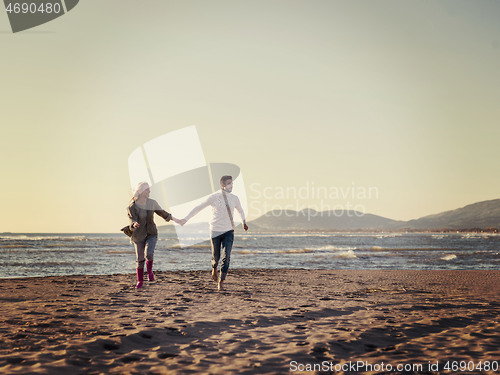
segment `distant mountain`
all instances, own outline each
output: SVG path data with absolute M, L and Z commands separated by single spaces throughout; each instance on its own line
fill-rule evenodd
M 391 227 L 403 226 L 404 222 L 394 220 L 371 214 L 366 214 L 356 211 L 324 211 L 320 212 L 313 210 L 306 209 L 301 211 L 285 210 L 271 211 L 255 220 L 251 222 L 252 227 L 257 227 L 257 229 L 269 231 L 278 230 L 382 230 Z
M 443 212 L 438 214 L 426 216 L 416 220 L 409 220 L 406 224 L 409 228 L 416 229 L 442 229 L 483 228 L 500 228 L 500 199 L 495 199 L 471 204 L 464 207 L 449 211 Z
M 475 229 L 500 228 L 500 199 L 496 199 L 472 204 L 458 209 L 424 217 L 415 220 L 405 221 L 398 221 L 371 214 L 364 214 L 354 211 L 327 211 L 319 212 L 312 210 L 292 211 L 294 210 L 271 211 L 248 224 L 255 229 L 263 231 L 300 230 L 388 230 L 418 230 Z

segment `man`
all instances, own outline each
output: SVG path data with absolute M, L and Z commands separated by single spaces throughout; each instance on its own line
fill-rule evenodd
M 196 207 L 183 219 L 178 222 L 183 225 L 189 220 L 203 209 L 209 206 L 212 206 L 212 218 L 210 223 L 212 244 L 212 279 L 218 283 L 218 289 L 222 290 L 225 279 L 229 268 L 230 256 L 234 238 L 234 227 L 233 216 L 234 208 L 237 209 L 243 222 L 243 227 L 245 231 L 249 230 L 245 220 L 245 215 L 237 195 L 231 194 L 233 187 L 233 181 L 231 176 L 225 175 L 220 178 L 221 190 L 211 194 L 206 200 Z M 222 263 L 221 267 L 220 278 L 218 278 L 217 266 L 221 256 L 221 247 L 222 249 Z

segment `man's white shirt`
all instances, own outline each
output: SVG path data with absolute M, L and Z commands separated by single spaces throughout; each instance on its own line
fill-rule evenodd
M 206 207 L 211 206 L 212 208 L 212 218 L 210 222 L 212 237 L 215 237 L 233 229 L 222 191 L 220 189 L 219 191 L 208 196 L 207 199 L 192 209 L 190 213 L 185 217 L 186 221 L 190 219 Z M 238 197 L 231 193 L 226 192 L 225 195 L 226 195 L 231 213 L 234 218 L 234 208 L 238 211 L 242 220 L 245 221 L 245 215 Z

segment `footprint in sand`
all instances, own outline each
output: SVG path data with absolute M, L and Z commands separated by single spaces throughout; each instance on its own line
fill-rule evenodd
M 133 324 L 129 323 L 121 323 L 121 327 L 122 325 L 123 329 L 128 330 L 134 330 L 135 328 L 135 326 Z
M 27 334 L 22 333 L 18 333 L 12 336 L 10 337 L 15 340 L 20 339 L 26 338 L 27 336 Z
M 66 362 L 71 365 L 78 367 L 86 367 L 90 365 L 90 363 L 91 359 L 75 358 L 69 358 L 71 359 L 66 359 Z
M 120 359 L 122 362 L 127 363 L 139 361 L 144 357 L 137 355 L 133 354 L 124 357 Z
M 316 343 L 318 344 L 315 344 L 311 351 L 311 355 L 318 359 L 324 359 L 327 357 L 325 356 L 328 351 L 328 346 L 324 344 L 320 343 Z
M 31 315 L 50 315 L 48 314 L 43 312 L 33 311 L 28 311 L 24 314 Z
M 183 311 L 188 310 L 188 307 L 179 306 L 179 307 L 172 308 L 174 309 L 172 310 L 179 311 Z
M 97 330 L 99 331 L 93 331 L 89 332 L 89 335 L 92 336 L 110 336 L 111 334 L 112 333 L 107 331 L 103 331 Z
M 109 340 L 97 340 L 105 350 L 111 351 L 116 350 L 120 348 L 120 343 L 115 341 Z
M 15 319 L 8 319 L 4 321 L 5 323 L 13 325 L 23 325 L 24 323 L 23 321 L 18 318 L 13 318 Z
M 183 332 L 178 329 L 179 328 L 171 327 L 165 327 L 166 330 L 166 334 L 170 336 L 183 336 Z
M 76 314 L 65 314 L 67 315 L 58 316 L 58 318 L 75 319 L 87 319 L 87 317 L 78 315 Z M 95 311 L 100 311 L 98 310 L 97 310 Z
M 163 359 L 171 358 L 179 356 L 178 355 L 178 354 L 166 352 L 160 352 L 157 354 L 158 358 Z
M 18 356 L 14 356 L 16 357 L 10 357 L 6 358 L 7 363 L 12 364 L 19 364 L 25 361 L 25 358 Z

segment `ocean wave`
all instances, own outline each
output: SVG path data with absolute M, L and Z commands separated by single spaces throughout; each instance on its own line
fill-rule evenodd
M 13 243 L 9 243 L 7 244 L 0 244 L 0 248 L 3 249 L 22 249 L 24 250 L 33 248 L 36 246 L 29 244 L 20 244 L 16 243 L 12 244 Z
M 133 250 L 107 250 L 109 251 L 104 251 L 104 253 L 109 254 L 133 254 L 136 252 Z
M 50 249 L 52 252 L 52 249 L 62 249 L 57 251 L 68 251 L 64 249 L 73 249 L 77 251 L 79 251 L 82 249 L 86 249 L 94 247 L 97 247 L 94 245 L 95 246 L 84 244 L 80 245 L 72 243 L 66 244 L 59 244 L 55 243 L 57 244 L 48 244 L 38 245 L 38 249 L 42 250 L 46 249 Z M 75 247 L 78 246 L 80 247 Z
M 462 234 L 460 237 L 464 239 L 477 238 L 481 238 L 482 236 L 480 234 L 476 233 L 464 233 L 466 234 Z
M 180 249 L 184 250 L 195 249 L 206 249 L 206 248 L 210 249 L 212 245 L 208 244 L 195 244 L 184 247 L 181 247 L 180 244 L 174 244 L 169 246 L 168 247 L 168 248 L 173 249 L 180 250 Z
M 402 255 L 401 253 L 397 252 L 391 253 L 380 251 L 373 251 L 375 252 L 371 252 L 368 256 L 367 254 L 357 256 L 360 258 L 368 259 L 373 257 L 378 259 L 382 258 L 397 257 L 409 257 L 413 256 L 408 254 Z
M 391 234 L 382 234 L 374 236 L 377 238 L 391 238 L 400 237 L 403 235 L 399 233 L 393 233 Z
M 312 250 L 317 251 L 338 251 L 353 250 L 357 249 L 355 247 L 347 246 L 341 246 L 327 245 L 325 246 L 315 247 L 311 247 Z
M 458 257 L 454 254 L 451 254 L 444 256 L 439 259 L 443 260 L 447 260 L 446 261 L 452 260 L 457 258 Z
M 232 253 L 246 255 L 265 254 L 275 254 L 279 253 L 275 250 L 252 250 L 246 249 L 244 250 L 240 250 L 234 251 L 233 249 Z
M 43 262 L 30 263 L 26 262 L 7 262 L 3 263 L 3 267 L 18 267 L 37 268 L 53 266 L 91 266 L 95 265 L 95 262 L 83 262 L 63 261 L 47 261 Z
M 423 247 L 419 248 L 413 247 L 409 248 L 399 247 L 390 247 L 374 246 L 370 246 L 372 247 L 365 248 L 363 247 L 355 248 L 355 250 L 364 251 L 384 251 L 388 252 L 395 251 L 441 251 L 445 250 L 450 251 L 450 248 L 445 248 L 439 247 L 441 248 L 433 247 Z
M 335 236 L 342 237 L 354 237 L 375 238 L 391 238 L 400 237 L 404 235 L 404 233 L 379 233 L 381 234 L 373 233 L 350 233 L 348 234 L 340 233 Z
M 289 254 L 306 253 L 311 253 L 314 251 L 310 249 L 302 248 L 304 249 L 297 249 L 281 250 L 277 250 L 276 253 L 281 254 Z
M 283 233 L 277 232 L 275 233 L 256 233 L 256 236 L 261 238 L 270 237 L 288 237 L 292 238 L 301 237 L 328 237 L 337 236 L 337 234 L 335 233 L 321 233 L 307 232 L 303 233 L 291 232 Z
M 86 241 L 88 237 L 84 236 L 49 236 L 51 235 L 43 236 L 39 236 L 17 235 L 0 235 L 0 240 L 9 240 L 32 241 L 54 240 L 67 241 Z
M 496 237 L 500 236 L 500 233 L 465 233 L 460 235 L 461 238 L 466 239 L 485 238 Z
M 233 251 L 233 253 L 244 254 L 290 254 L 313 253 L 337 253 L 341 254 L 349 252 L 353 252 L 357 248 L 346 246 L 339 246 L 327 245 L 325 246 L 312 247 L 308 247 L 293 249 L 258 249 L 260 250 L 249 249 Z
M 333 257 L 336 258 L 348 258 L 352 259 L 357 258 L 357 257 L 353 250 L 350 250 L 346 251 L 340 251 L 334 254 Z
M 94 249 L 84 249 L 86 248 L 78 249 L 73 248 L 65 249 L 39 248 L 35 247 L 12 247 L 10 248 L 3 248 L 6 253 L 15 254 L 20 253 L 25 254 L 29 254 L 29 256 L 43 255 L 58 254 L 61 256 L 65 256 L 62 254 L 72 254 L 76 253 L 81 254 L 90 252 Z

